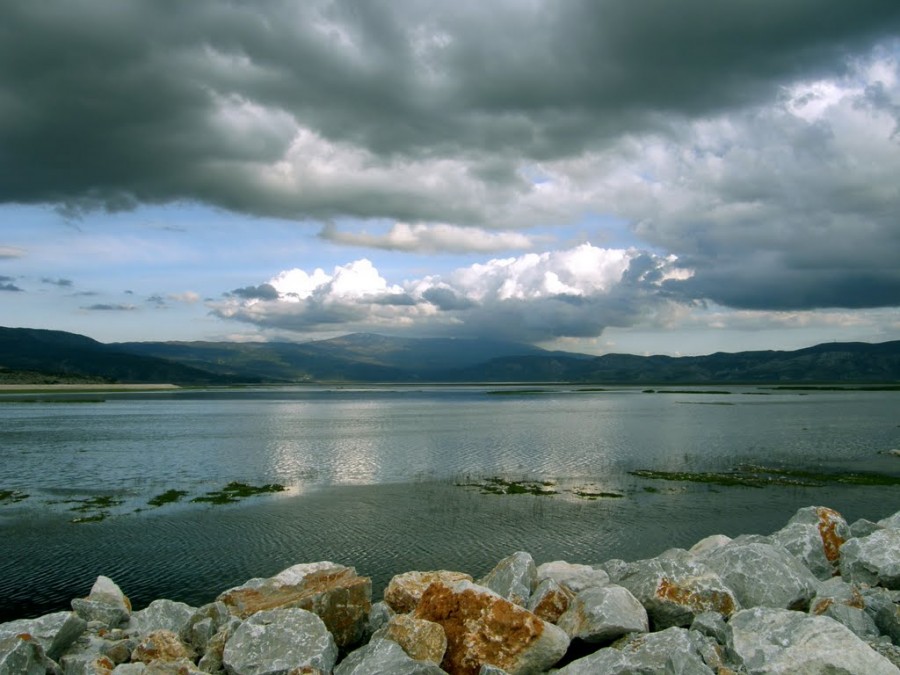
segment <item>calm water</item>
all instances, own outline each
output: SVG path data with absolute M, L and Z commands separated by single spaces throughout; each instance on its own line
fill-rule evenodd
M 833 471 L 879 471 L 900 475 L 900 459 L 885 452 L 900 447 L 900 392 L 781 392 L 751 388 L 723 388 L 720 393 L 647 394 L 638 389 L 595 391 L 559 388 L 530 394 L 475 387 L 448 388 L 278 389 L 63 397 L 17 403 L 21 396 L 0 395 L 0 490 L 17 490 L 30 495 L 19 503 L 0 503 L 0 621 L 66 607 L 71 598 L 85 594 L 98 573 L 113 577 L 139 608 L 158 596 L 200 604 L 249 577 L 270 575 L 293 563 L 329 559 L 353 565 L 380 589 L 394 573 L 412 569 L 453 568 L 479 575 L 514 550 L 529 550 L 539 562 L 554 559 L 587 562 L 655 555 L 670 546 L 685 546 L 710 533 L 770 532 L 780 527 L 801 505 L 822 504 L 840 509 L 849 519 L 882 517 L 900 509 L 899 488 L 853 487 L 751 489 L 646 481 L 628 475 L 630 469 L 725 471 L 743 463 Z M 485 495 L 460 485 L 494 476 L 555 482 L 558 495 L 551 497 Z M 288 485 L 284 494 L 248 498 L 237 505 L 211 506 L 187 501 L 232 481 Z M 118 500 L 102 522 L 72 524 L 71 519 L 97 512 L 70 511 L 96 496 Z M 189 493 L 181 503 L 151 509 L 147 500 L 171 488 Z M 572 493 L 575 489 L 618 492 L 623 498 L 586 501 Z

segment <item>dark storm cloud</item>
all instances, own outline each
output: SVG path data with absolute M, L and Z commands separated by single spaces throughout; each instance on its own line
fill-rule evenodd
M 278 299 L 278 291 L 270 284 L 262 284 L 257 286 L 251 286 L 235 289 L 229 295 L 244 299 L 274 300 Z
M 408 157 L 466 157 L 477 174 L 480 156 L 499 153 L 511 161 L 496 165 L 488 182 L 516 183 L 515 160 L 521 157 L 555 158 L 585 149 L 621 133 L 654 126 L 663 114 L 700 115 L 767 97 L 786 79 L 835 67 L 845 53 L 900 28 L 900 6 L 892 0 L 861 0 L 857 3 L 765 0 L 722 3 L 706 0 L 654 1 L 452 3 L 436 8 L 430 2 L 221 2 L 209 0 L 175 3 L 146 0 L 112 4 L 99 0 L 46 3 L 12 0 L 0 6 L 0 82 L 1 200 L 60 203 L 74 212 L 85 208 L 130 209 L 138 203 L 193 199 L 247 212 L 316 217 L 327 214 L 401 218 L 479 215 L 412 203 L 401 186 L 379 190 L 350 185 L 334 195 L 317 191 L 286 196 L 251 174 L 252 168 L 281 160 L 295 136 L 295 123 L 328 139 L 364 149 L 385 166 Z
M 433 287 L 423 292 L 422 298 L 444 311 L 468 309 L 476 304 L 467 298 L 461 296 L 449 288 Z

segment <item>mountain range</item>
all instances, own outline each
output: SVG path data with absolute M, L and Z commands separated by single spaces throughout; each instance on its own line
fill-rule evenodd
M 605 384 L 746 384 L 900 383 L 900 341 L 877 343 L 826 343 L 794 351 L 751 351 L 682 357 L 611 354 L 600 356 L 544 350 L 530 345 L 486 339 L 406 338 L 360 333 L 314 342 L 140 342 L 102 343 L 79 334 L 40 329 L 0 327 L 0 382 L 67 382 L 169 383 L 185 385 L 211 385 L 319 382 L 374 382 L 397 383 L 434 382 L 555 382 Z

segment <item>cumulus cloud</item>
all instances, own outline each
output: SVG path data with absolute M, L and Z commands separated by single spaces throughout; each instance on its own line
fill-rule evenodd
M 534 245 L 532 238 L 521 233 L 512 231 L 500 232 L 493 232 L 474 227 L 463 227 L 446 224 L 417 224 L 395 223 L 387 233 L 379 235 L 357 232 L 339 231 L 335 224 L 329 223 L 322 230 L 319 236 L 323 239 L 340 244 L 370 248 L 422 253 L 487 253 L 514 250 L 531 249 Z
M 430 276 L 397 284 L 389 283 L 368 260 L 363 259 L 335 267 L 333 271 L 291 269 L 278 274 L 265 284 L 277 290 L 277 298 L 237 297 L 232 292 L 226 300 L 213 306 L 219 316 L 272 328 L 308 332 L 326 329 L 371 330 L 385 327 L 461 335 L 503 337 L 523 341 L 539 341 L 561 336 L 596 336 L 610 325 L 629 325 L 667 302 L 662 286 L 669 279 L 686 277 L 690 273 L 675 266 L 676 260 L 630 249 L 603 249 L 585 243 L 572 249 L 496 259 L 455 270 L 444 277 Z

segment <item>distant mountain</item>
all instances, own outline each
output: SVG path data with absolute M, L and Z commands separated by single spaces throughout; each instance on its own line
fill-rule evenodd
M 119 382 L 195 384 L 330 382 L 558 382 L 608 384 L 747 384 L 900 383 L 900 341 L 880 343 L 829 343 L 794 351 L 756 351 L 681 357 L 610 354 L 598 357 L 566 352 L 551 352 L 528 345 L 494 340 L 434 338 L 430 339 L 400 338 L 371 334 L 356 334 L 308 343 L 157 342 L 101 343 L 84 336 L 58 331 L 0 327 L 0 381 L 17 381 L 36 375 L 94 378 Z
M 132 354 L 81 335 L 61 331 L 21 328 L 0 328 L 0 373 L 4 382 L 38 381 L 47 382 L 55 379 L 61 382 L 93 381 L 129 383 L 226 384 L 235 380 L 172 361 Z

